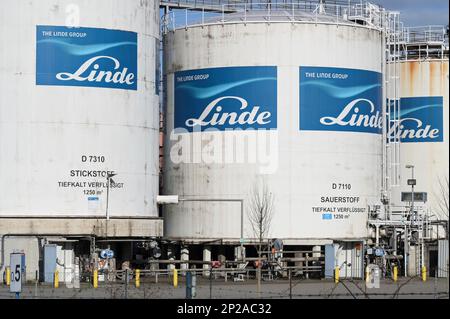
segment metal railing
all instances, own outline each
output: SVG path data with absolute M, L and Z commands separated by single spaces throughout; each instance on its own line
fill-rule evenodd
M 432 42 L 443 43 L 448 45 L 448 36 L 446 28 L 443 26 L 436 25 L 427 26 L 409 27 L 404 28 L 402 32 L 402 40 L 408 44 L 421 43 L 427 43 Z
M 215 13 L 209 13 L 211 8 L 202 8 L 192 7 L 181 10 L 167 12 L 162 18 L 163 32 L 173 31 L 177 29 L 215 24 L 264 22 L 268 23 L 275 22 L 284 22 L 329 23 L 359 25 L 363 25 L 381 30 L 383 29 L 389 18 L 386 10 L 376 5 L 366 2 L 353 3 L 337 1 L 329 2 L 321 2 L 309 0 L 300 0 L 295 2 L 255 3 L 240 3 L 226 4 L 218 5 Z
M 441 59 L 448 58 L 449 53 L 448 30 L 445 26 L 431 26 L 409 27 L 403 29 L 401 35 L 401 44 L 400 56 L 401 60 L 433 59 Z
M 83 283 L 77 288 L 61 283 L 58 288 L 54 288 L 51 284 L 29 283 L 23 286 L 21 298 L 26 299 L 70 298 L 68 299 L 117 298 L 141 298 L 145 299 L 162 298 L 231 298 L 312 298 L 362 298 L 366 299 L 375 298 L 393 298 L 417 296 L 432 298 L 448 298 L 448 286 L 445 279 L 439 279 L 436 275 L 439 270 L 436 266 L 433 270 L 434 277 L 430 277 L 425 283 L 416 275 L 410 278 L 399 278 L 397 282 L 392 279 L 392 274 L 387 272 L 381 282 L 379 289 L 367 289 L 364 279 L 340 278 L 336 281 L 331 278 L 319 281 L 306 279 L 296 273 L 294 269 L 286 267 L 284 277 L 272 277 L 268 270 L 261 270 L 261 289 L 256 289 L 255 284 L 256 270 L 249 270 L 245 273 L 231 269 L 234 273 L 228 277 L 228 282 L 223 282 L 225 278 L 221 273 L 224 269 L 214 269 L 205 276 L 201 273 L 203 269 L 188 269 L 192 278 L 196 276 L 195 293 L 188 297 L 188 283 L 187 272 L 183 276 L 180 269 L 175 280 L 173 271 L 158 271 L 159 281 L 155 280 L 156 273 L 151 273 L 146 270 L 140 270 L 140 282 L 136 278 L 136 271 L 128 270 L 129 277 L 123 276 L 124 271 L 113 271 L 117 276 L 122 273 L 122 279 L 118 278 L 114 281 L 99 281 L 95 287 L 91 282 Z M 13 297 L 6 285 L 0 284 L 0 299 Z M 189 287 L 194 287 L 192 279 Z M 87 272 L 86 277 L 93 276 Z M 448 265 L 445 270 L 446 275 L 448 271 Z

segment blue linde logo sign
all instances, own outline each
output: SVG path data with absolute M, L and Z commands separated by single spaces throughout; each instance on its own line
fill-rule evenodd
M 381 134 L 383 122 L 382 109 L 382 78 L 380 73 L 371 71 L 354 69 L 319 67 L 307 67 L 301 66 L 300 71 L 300 130 L 331 131 L 344 131 L 368 133 Z
M 404 97 L 400 99 L 400 111 L 399 118 L 401 119 L 390 126 L 389 135 L 390 138 L 400 138 L 400 141 L 404 143 L 419 142 L 443 142 L 443 96 L 426 96 L 424 97 Z M 392 118 L 396 114 L 391 114 Z
M 71 28 L 60 26 L 36 26 L 36 85 L 43 85 L 101 87 L 133 90 L 137 90 L 137 33 L 133 32 L 93 28 Z
M 175 105 L 174 124 L 175 128 L 181 128 L 191 132 L 214 128 L 221 131 L 237 129 L 277 129 L 277 69 L 273 66 L 252 66 L 250 67 L 234 67 L 214 68 L 175 72 Z

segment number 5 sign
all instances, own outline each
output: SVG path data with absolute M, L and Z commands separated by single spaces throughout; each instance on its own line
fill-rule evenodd
M 11 275 L 10 292 L 19 293 L 21 292 L 22 284 L 22 258 L 23 254 L 21 253 L 11 253 L 10 256 L 10 265 Z

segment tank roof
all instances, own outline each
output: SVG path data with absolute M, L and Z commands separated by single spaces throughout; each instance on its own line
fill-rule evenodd
M 380 6 L 367 2 L 360 2 L 356 3 L 339 1 L 330 2 L 305 0 L 291 3 L 271 3 L 257 4 L 253 3 L 249 4 L 245 3 L 241 4 L 223 5 L 214 13 L 209 13 L 203 10 L 196 9 L 185 9 L 185 13 L 177 16 L 173 10 L 163 22 L 163 28 L 167 31 L 172 31 L 178 29 L 198 26 L 229 23 L 288 22 L 325 23 L 358 25 L 378 29 L 382 29 L 388 27 L 393 23 L 390 20 L 392 16 L 391 13 Z

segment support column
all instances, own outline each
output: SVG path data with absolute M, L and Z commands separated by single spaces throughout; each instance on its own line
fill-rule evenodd
M 75 257 L 74 264 L 74 269 L 73 284 L 73 288 L 78 289 L 80 288 L 80 264 L 79 257 Z
M 219 268 L 224 268 L 226 267 L 225 263 L 226 259 L 225 252 L 225 247 L 221 246 L 219 248 L 218 259 L 221 264 L 221 267 Z M 224 277 L 225 276 L 225 272 L 221 272 L 220 275 L 220 276 Z
M 321 246 L 317 245 L 318 246 L 313 246 L 312 250 L 313 252 L 313 257 L 318 258 L 320 258 L 321 252 Z
M 306 252 L 304 255 L 305 257 L 305 278 L 308 279 L 309 279 L 309 271 L 308 266 L 310 266 L 310 260 L 309 262 L 310 253 Z M 312 253 L 311 254 L 312 256 Z
M 175 251 L 174 246 L 170 245 L 168 245 L 167 250 L 167 259 L 170 260 L 175 260 Z M 173 264 L 168 264 L 167 266 L 167 270 L 170 271 L 172 271 L 175 267 L 175 265 Z
M 189 259 L 189 251 L 188 246 L 182 246 L 181 249 L 180 256 L 180 260 L 183 261 L 188 261 Z M 189 268 L 189 264 L 187 263 L 181 263 L 180 265 L 181 275 L 185 276 L 186 272 Z
M 245 246 L 235 246 L 234 253 L 235 262 L 236 261 L 242 261 L 243 256 L 245 260 L 246 254 L 246 250 Z M 245 263 L 243 262 L 237 265 L 238 268 L 242 268 L 245 267 Z
M 203 246 L 203 261 L 211 262 L 211 246 Z M 209 272 L 210 264 L 203 264 L 203 276 L 205 277 L 209 277 L 210 271 Z
M 312 251 L 313 251 L 312 256 L 314 258 L 319 258 L 320 261 L 321 253 L 321 246 L 319 245 L 315 245 L 317 246 L 313 246 Z M 311 265 L 317 266 L 321 264 L 320 263 L 318 260 L 315 260 L 311 262 Z M 313 274 L 317 274 L 315 271 Z
M 418 245 L 412 245 L 410 246 L 409 247 L 409 251 L 408 270 L 408 274 L 411 276 L 419 276 L 420 274 L 420 269 L 419 262 L 417 261 L 421 260 L 417 257 L 421 256 L 417 253 L 419 252 Z
M 304 266 L 304 262 L 302 261 L 296 261 L 295 264 L 296 267 L 302 268 Z M 299 252 L 296 252 L 294 256 L 296 258 L 304 258 L 303 253 Z M 299 274 L 303 275 L 304 273 L 303 269 L 298 269 L 295 274 Z M 292 273 L 291 275 L 293 275 Z

